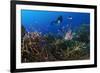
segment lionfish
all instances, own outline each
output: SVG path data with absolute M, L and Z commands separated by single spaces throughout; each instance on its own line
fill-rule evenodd
M 71 28 L 70 31 L 69 29 L 65 36 L 65 40 L 71 40 L 73 37 Z
M 73 36 L 72 29 L 71 28 L 71 24 L 68 25 L 68 30 L 65 36 L 65 40 L 72 40 Z M 70 16 L 67 18 L 70 20 L 72 20 L 72 17 Z

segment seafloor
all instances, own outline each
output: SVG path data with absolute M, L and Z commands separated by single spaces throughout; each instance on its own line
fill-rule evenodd
M 55 36 L 51 33 L 50 33 L 43 35 L 39 32 L 26 32 L 25 28 L 23 27 L 25 26 L 21 26 L 22 31 L 21 32 L 21 61 L 22 63 L 31 62 L 38 62 L 53 61 L 60 61 L 75 60 L 83 60 L 90 59 L 90 31 L 88 31 L 89 29 L 89 25 L 82 25 L 77 31 L 73 32 L 69 31 L 65 33 L 67 33 L 67 36 L 63 37 L 57 36 Z M 74 32 L 74 36 L 73 34 Z

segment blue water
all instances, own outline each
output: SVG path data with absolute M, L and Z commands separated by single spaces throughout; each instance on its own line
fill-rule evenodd
M 90 13 L 85 13 L 79 12 L 81 13 L 77 12 L 62 12 L 50 11 L 46 11 L 32 10 L 21 10 L 21 23 L 25 28 L 27 32 L 32 32 L 36 31 L 44 33 L 52 33 L 56 34 L 61 31 L 58 30 L 62 30 L 63 27 L 66 32 L 67 30 L 69 25 L 71 26 L 69 27 L 73 30 L 78 29 L 78 27 L 79 27 L 83 24 L 91 25 L 90 24 Z M 63 16 L 61 17 L 63 18 L 61 23 L 59 24 L 53 24 L 50 22 L 57 20 L 57 19 L 59 16 Z M 68 18 L 70 17 L 73 19 Z

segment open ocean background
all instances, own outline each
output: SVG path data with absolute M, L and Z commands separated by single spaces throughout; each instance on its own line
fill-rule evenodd
M 60 31 L 63 27 L 63 30 L 67 31 L 68 30 L 68 26 L 70 25 L 72 30 L 73 30 L 73 31 L 78 29 L 78 27 L 79 27 L 83 24 L 91 25 L 90 24 L 90 15 L 89 13 L 75 12 L 62 12 L 50 11 L 46 11 L 32 10 L 21 10 L 21 23 L 25 28 L 27 32 L 33 32 L 35 31 L 40 32 L 44 34 L 49 33 L 55 34 L 59 33 L 59 29 Z M 62 22 L 59 24 L 52 24 L 52 21 L 58 20 L 56 19 L 60 16 L 62 16 Z

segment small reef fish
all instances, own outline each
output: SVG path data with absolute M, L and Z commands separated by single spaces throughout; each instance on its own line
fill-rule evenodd
M 70 15 L 67 19 L 71 19 L 69 20 L 73 19 Z
M 62 23 L 63 19 L 62 15 L 61 17 L 60 15 L 56 20 L 51 22 L 51 24 L 58 25 Z

